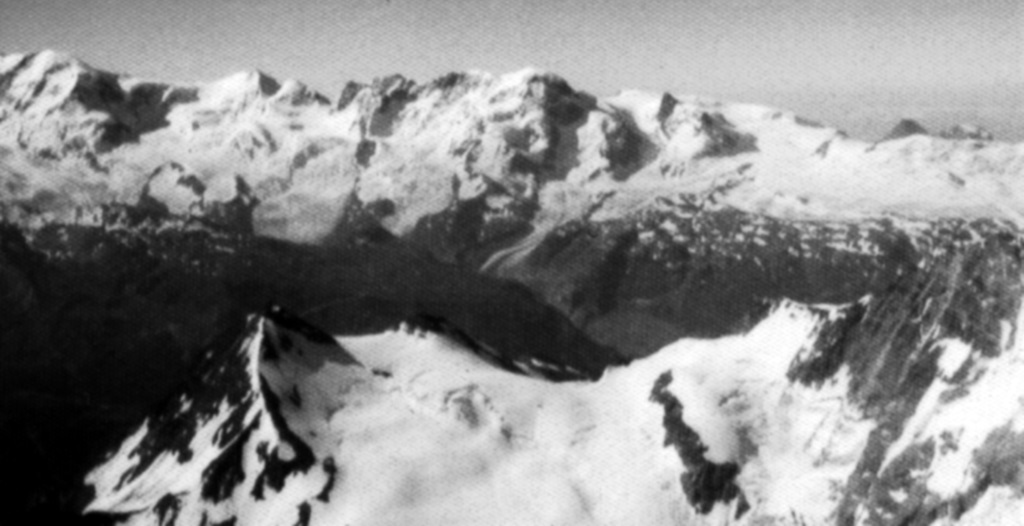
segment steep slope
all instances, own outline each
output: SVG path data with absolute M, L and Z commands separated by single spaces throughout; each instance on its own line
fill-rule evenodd
M 169 394 L 208 349 L 225 349 L 244 327 L 246 313 L 263 309 L 271 301 L 286 305 L 333 332 L 356 334 L 379 332 L 408 319 L 478 344 L 482 350 L 513 362 L 549 364 L 544 373 L 552 378 L 597 377 L 608 363 L 620 361 L 611 349 L 595 345 L 550 307 L 540 304 L 524 287 L 465 272 L 387 239 L 364 236 L 327 250 L 276 241 L 167 229 L 159 233 L 143 227 L 106 230 L 90 227 L 52 226 L 25 234 L 8 225 L 0 230 L 0 346 L 4 355 L 0 376 L 0 446 L 17 453 L 0 458 L 0 470 L 19 474 L 19 483 L 1 497 L 7 521 L 74 524 L 75 496 L 84 471 L 100 459 L 98 455 Z
M 462 511 L 475 515 L 450 519 L 470 524 L 492 517 L 500 521 L 527 511 L 503 497 L 502 485 L 477 487 L 472 482 L 485 482 L 493 473 L 513 484 L 518 472 L 541 460 L 526 447 L 520 446 L 530 461 L 514 463 L 490 458 L 495 451 L 513 447 L 515 423 L 503 423 L 487 394 L 493 386 L 526 394 L 540 382 L 497 369 L 473 351 L 440 334 L 417 332 L 358 338 L 339 347 L 332 338 L 275 308 L 263 318 L 252 318 L 238 346 L 213 354 L 195 383 L 163 413 L 145 423 L 104 466 L 92 472 L 88 479 L 97 492 L 88 509 L 128 516 L 129 524 L 166 523 L 316 524 L 342 520 L 386 523 Z M 422 369 L 406 372 L 412 360 L 381 364 L 396 344 L 420 348 L 406 349 Z M 513 519 L 524 523 L 562 514 L 557 498 L 551 510 L 532 509 L 538 516 Z M 375 362 L 372 369 L 363 366 L 352 356 L 359 351 Z M 442 484 L 455 478 L 458 493 L 442 492 Z M 535 392 L 529 396 L 529 403 L 545 399 Z M 450 374 L 456 370 L 466 371 L 462 379 Z M 491 385 L 474 383 L 492 377 Z M 504 504 L 510 507 L 502 513 L 497 507 Z
M 1021 346 L 1008 340 L 986 357 L 965 341 L 937 332 L 930 339 L 905 342 L 927 360 L 909 365 L 920 400 L 882 413 L 863 403 L 865 387 L 856 355 L 836 358 L 885 336 L 871 327 L 892 317 L 891 298 L 840 306 L 779 305 L 748 333 L 714 340 L 683 340 L 627 367 L 611 369 L 595 383 L 553 383 L 506 370 L 445 335 L 409 326 L 375 335 L 334 339 L 276 308 L 251 320 L 238 345 L 211 353 L 196 379 L 160 413 L 150 418 L 86 479 L 96 493 L 87 510 L 115 515 L 126 524 L 389 524 L 415 522 L 434 524 L 930 524 L 940 520 L 988 521 L 1022 507 L 1019 465 L 1024 417 L 1019 383 Z M 963 417 L 980 411 L 987 417 L 966 425 Z M 890 403 L 909 401 L 905 392 Z M 992 406 L 994 392 L 1005 402 Z M 1005 321 L 1008 331 L 1022 320 Z
M 130 524 L 199 524 L 203 523 L 286 524 L 441 522 L 448 524 L 674 524 L 704 517 L 716 523 L 745 515 L 750 508 L 735 482 L 738 444 L 704 446 L 698 433 L 730 434 L 729 424 L 706 413 L 711 402 L 672 379 L 689 373 L 671 364 L 680 354 L 608 374 L 597 384 L 553 384 L 498 369 L 443 335 L 407 327 L 378 335 L 334 340 L 290 317 L 271 310 L 266 317 L 252 319 L 240 344 L 211 357 L 198 384 L 140 427 L 107 462 L 88 476 L 97 493 L 88 510 L 118 514 Z M 785 334 L 788 338 L 775 344 L 793 349 L 813 335 L 817 316 L 799 309 L 800 321 L 783 313 L 774 325 L 750 337 L 755 342 Z M 724 347 L 742 353 L 753 343 L 737 341 Z
M 895 140 L 916 135 L 929 135 L 928 130 L 915 120 L 911 119 L 902 119 L 881 139 L 882 142 L 890 140 Z

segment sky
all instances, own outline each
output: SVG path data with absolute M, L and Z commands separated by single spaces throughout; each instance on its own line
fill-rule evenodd
M 941 128 L 957 122 L 979 123 L 1005 139 L 1024 140 L 1024 9 L 1020 0 L 246 0 L 0 0 L 0 53 L 56 49 L 70 53 L 97 67 L 160 80 L 207 81 L 244 69 L 260 69 L 280 79 L 296 78 L 334 98 L 348 80 L 366 81 L 395 72 L 423 82 L 451 71 L 473 69 L 502 73 L 530 66 L 560 74 L 577 88 L 602 96 L 628 87 L 780 106 L 867 138 L 878 138 L 901 117 L 918 118 L 928 128 Z

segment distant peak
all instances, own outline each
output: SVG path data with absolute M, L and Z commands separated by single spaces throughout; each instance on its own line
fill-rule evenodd
M 38 83 L 54 74 L 65 71 L 71 71 L 72 73 L 95 72 L 95 69 L 65 53 L 53 50 L 45 50 L 38 52 L 25 54 L 15 53 L 0 55 L 0 75 L 18 75 L 23 82 Z
M 73 63 L 82 64 L 81 61 L 64 52 L 51 49 L 45 49 L 30 55 L 33 61 L 46 64 L 67 63 Z
M 271 76 L 257 69 L 252 69 L 240 71 L 213 83 L 216 87 L 235 92 L 249 92 L 254 91 L 261 95 L 268 96 L 272 96 L 278 92 L 281 87 L 281 83 Z
M 328 97 L 310 88 L 305 84 L 293 79 L 286 79 L 273 96 L 274 100 L 283 101 L 287 101 L 293 104 L 310 104 L 329 105 L 330 101 Z
M 506 78 L 512 80 L 517 80 L 521 83 L 524 83 L 556 77 L 556 75 L 532 66 L 528 66 L 502 75 L 502 78 Z
M 558 92 L 570 92 L 574 91 L 568 82 L 562 77 L 554 73 L 533 67 L 528 67 L 501 76 L 499 82 L 503 84 L 509 84 L 529 86 L 541 85 L 545 90 L 553 88 Z
M 367 87 L 366 85 L 353 81 L 348 81 L 342 90 L 337 103 L 337 109 L 342 110 L 346 108 L 355 98 L 361 90 Z
M 416 82 L 400 74 L 396 73 L 387 76 L 375 78 L 371 86 L 374 90 L 382 94 L 387 95 L 394 93 L 403 91 L 408 92 L 416 86 Z
M 969 140 L 992 141 L 995 139 L 994 134 L 988 130 L 980 126 L 972 124 L 958 124 L 940 132 L 939 136 L 943 138 L 955 140 Z
M 481 75 L 477 73 L 457 72 L 453 71 L 436 78 L 430 83 L 430 87 L 444 89 L 449 89 L 456 86 L 467 83 L 470 79 L 480 77 Z
M 902 119 L 883 137 L 882 141 L 886 141 L 899 139 L 915 135 L 927 135 L 930 133 L 920 123 L 912 119 Z
M 65 69 L 75 69 L 85 71 L 96 71 L 91 66 L 69 54 L 59 51 L 47 49 L 39 52 L 28 55 L 32 68 L 39 71 L 44 75 L 53 72 Z

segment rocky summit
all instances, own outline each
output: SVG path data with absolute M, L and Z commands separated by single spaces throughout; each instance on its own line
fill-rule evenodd
M 336 101 L 297 82 L 250 70 L 207 84 L 166 83 L 102 71 L 58 52 L 0 55 L 0 373 L 0 439 L 8 452 L 0 466 L 20 481 L 3 506 L 21 521 L 135 525 L 516 524 L 601 525 L 1017 525 L 1024 517 L 1024 345 L 1016 331 L 1024 322 L 1024 144 L 1002 143 L 977 126 L 961 125 L 933 137 L 916 121 L 902 121 L 881 142 L 867 142 L 777 108 L 634 90 L 599 99 L 544 71 L 452 73 L 424 84 L 398 75 L 345 86 Z

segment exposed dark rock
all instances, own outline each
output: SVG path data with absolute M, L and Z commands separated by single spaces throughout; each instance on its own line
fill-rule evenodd
M 358 165 L 365 167 L 369 165 L 371 159 L 376 151 L 376 144 L 374 141 L 365 139 L 360 141 L 357 147 L 355 157 Z
M 292 453 L 289 459 L 283 459 L 280 450 L 281 445 L 276 445 L 271 449 L 267 443 L 259 443 L 256 450 L 263 467 L 262 471 L 258 474 L 251 492 L 254 498 L 261 500 L 270 496 L 265 493 L 265 488 L 269 488 L 276 492 L 280 492 L 284 486 L 285 479 L 293 473 L 306 473 L 315 463 L 316 459 L 310 447 L 291 430 L 280 411 L 280 399 L 267 385 L 265 380 L 260 379 L 260 387 L 266 409 L 273 423 L 281 442 L 287 445 Z
M 316 497 L 317 500 L 326 503 L 330 502 L 330 494 L 336 483 L 339 475 L 336 463 L 333 457 L 326 457 L 322 463 L 322 468 L 327 476 L 327 481 L 321 491 Z
M 661 123 L 662 131 L 669 135 L 670 134 L 666 127 L 665 122 L 671 116 L 679 102 L 676 98 L 666 92 L 662 97 L 656 119 Z
M 392 134 L 395 122 L 406 105 L 417 97 L 413 90 L 415 83 L 399 75 L 393 75 L 375 80 L 372 87 L 377 97 L 377 104 L 369 119 L 368 132 L 371 136 L 380 137 L 386 137 Z
M 235 176 L 236 196 L 227 202 L 209 202 L 201 219 L 206 224 L 223 231 L 244 234 L 250 234 L 254 233 L 253 212 L 260 201 L 254 196 L 251 188 L 242 176 Z
M 957 124 L 939 133 L 939 137 L 955 140 L 964 140 L 991 141 L 995 139 L 993 133 L 979 126 L 969 125 Z
M 233 442 L 214 460 L 202 472 L 202 486 L 200 494 L 203 499 L 215 502 L 226 500 L 245 479 L 243 460 L 244 449 L 252 433 L 260 425 L 258 416 L 245 430 L 233 437 Z
M 650 395 L 650 401 L 662 405 L 664 412 L 663 423 L 665 430 L 664 447 L 674 447 L 686 471 L 681 477 L 682 489 L 688 501 L 699 514 L 709 514 L 717 502 L 728 503 L 738 499 L 737 519 L 750 507 L 736 482 L 740 469 L 736 463 L 725 463 L 721 464 L 708 461 L 703 455 L 708 449 L 697 433 L 685 423 L 683 405 L 667 388 L 673 381 L 671 371 L 666 371 L 656 380 Z
M 681 198 L 679 202 L 667 203 L 665 212 L 653 212 L 597 224 L 584 222 L 569 223 L 549 234 L 532 252 L 514 275 L 595 337 L 631 355 L 644 355 L 682 337 L 714 337 L 745 331 L 762 318 L 771 302 L 784 297 L 806 303 L 851 304 L 870 294 L 897 296 L 902 290 L 889 289 L 912 275 L 932 275 L 948 265 L 936 253 L 968 267 L 956 288 L 959 308 L 942 311 L 946 324 L 970 333 L 969 340 L 991 349 L 999 335 L 998 322 L 1015 312 L 1013 273 L 1018 250 L 1012 228 L 994 221 L 938 220 L 913 239 L 890 220 L 853 223 L 788 222 L 727 209 L 705 212 L 697 201 Z M 620 330 L 626 321 L 648 327 L 639 339 Z M 972 237 L 989 240 L 985 246 L 970 247 Z M 983 301 L 997 310 L 986 316 L 979 307 Z
M 724 116 L 718 113 L 701 112 L 700 117 L 700 123 L 698 131 L 708 137 L 708 143 L 702 151 L 697 154 L 694 158 L 707 157 L 717 157 L 735 155 L 742 153 L 758 151 L 757 141 L 754 135 L 737 130 Z
M 174 494 L 165 494 L 155 505 L 154 510 L 157 515 L 160 526 L 175 526 L 181 506 L 179 499 Z
M 6 97 L 10 88 L 16 77 L 30 65 L 34 55 L 30 54 L 22 57 L 22 59 L 12 68 L 6 73 L 0 76 L 0 100 Z
M 430 87 L 447 91 L 452 89 L 465 82 L 468 77 L 467 73 L 457 72 L 450 72 L 436 79 L 430 83 Z
M 855 327 L 863 320 L 868 309 L 861 303 L 856 303 L 844 311 L 841 319 L 826 325 L 815 342 L 811 356 L 804 360 L 793 363 L 787 374 L 788 378 L 792 381 L 796 381 L 809 385 L 820 385 L 835 375 L 846 360 L 847 347 L 851 345 L 849 339 L 853 337 Z
M 96 146 L 96 153 L 107 152 L 125 143 L 138 141 L 140 136 L 169 125 L 166 116 L 175 105 L 197 101 L 197 90 L 193 88 L 175 88 L 164 84 L 143 83 L 135 85 L 126 93 L 120 84 L 117 76 L 110 73 L 90 70 L 80 75 L 71 95 L 71 99 L 82 105 L 85 109 L 102 112 L 109 116 L 107 121 L 101 124 L 103 131 L 102 136 Z
M 233 408 L 229 417 L 220 427 L 214 437 L 214 446 L 224 449 L 245 433 L 245 415 L 254 400 L 247 371 L 245 340 L 241 338 L 226 352 L 210 352 L 197 367 L 198 374 L 187 379 L 179 392 L 187 393 L 169 400 L 166 406 L 147 422 L 149 430 L 139 444 L 132 452 L 132 456 L 138 458 L 138 462 L 122 474 L 118 487 L 130 482 L 146 471 L 155 459 L 165 453 L 174 453 L 181 464 L 190 460 L 194 452 L 189 448 L 199 424 L 217 414 L 222 404 L 226 403 Z M 255 330 L 254 318 L 243 333 L 243 338 Z
M 974 453 L 974 462 L 986 475 L 988 483 L 992 486 L 1006 486 L 1018 491 L 1024 491 L 1024 433 L 1016 433 L 1008 425 L 997 429 L 987 437 L 984 443 Z
M 915 135 L 929 135 L 928 130 L 915 120 L 909 119 L 902 119 L 881 139 L 881 142 L 900 139 Z
M 406 236 L 405 240 L 429 250 L 434 256 L 443 261 L 464 264 L 469 267 L 479 267 L 490 253 L 529 234 L 532 228 L 530 222 L 538 210 L 535 201 L 528 199 L 511 199 L 497 206 L 492 205 L 488 198 L 494 195 L 508 195 L 497 183 L 489 183 L 489 189 L 476 198 L 465 200 L 456 200 L 445 210 L 439 213 L 425 216 L 419 220 L 412 233 Z M 457 185 L 457 179 L 453 179 L 453 184 Z M 452 192 L 457 194 L 457 188 Z
M 309 503 L 303 502 L 298 507 L 298 519 L 294 526 L 308 526 L 311 516 L 311 507 Z
M 323 345 L 337 346 L 338 345 L 334 338 L 319 328 L 308 323 L 300 317 L 281 306 L 276 304 L 272 304 L 266 309 L 265 314 L 266 318 L 272 321 L 276 324 L 290 331 L 300 334 L 311 342 Z M 282 348 L 287 353 L 290 349 L 286 343 Z
M 339 100 L 336 106 L 338 110 L 344 110 L 355 98 L 360 91 L 368 86 L 352 81 L 348 81 L 339 96 Z

